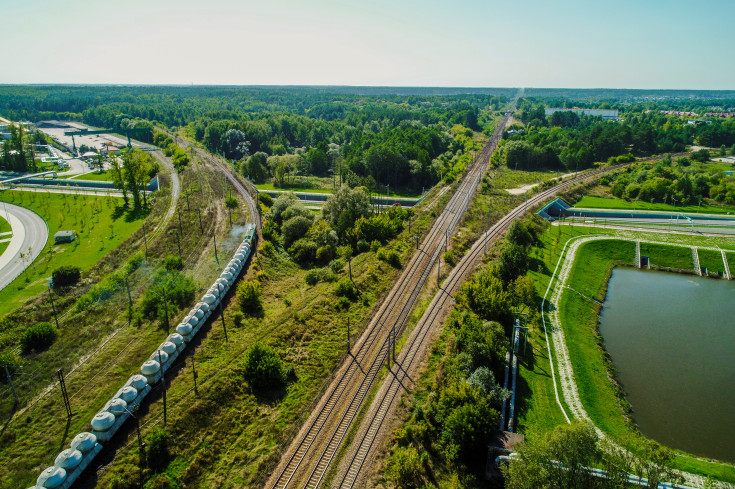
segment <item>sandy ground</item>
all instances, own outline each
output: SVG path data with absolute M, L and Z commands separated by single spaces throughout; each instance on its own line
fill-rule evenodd
M 512 189 L 505 189 L 509 194 L 516 195 L 523 194 L 528 191 L 538 186 L 540 184 L 536 183 L 535 184 L 531 184 L 519 187 Z M 576 173 L 572 172 L 574 173 L 569 173 L 561 175 L 562 179 L 566 178 L 570 176 L 576 175 Z

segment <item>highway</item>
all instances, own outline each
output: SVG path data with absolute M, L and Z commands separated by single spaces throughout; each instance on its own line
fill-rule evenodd
M 0 291 L 8 285 L 30 265 L 45 247 L 49 236 L 48 228 L 44 220 L 36 213 L 23 207 L 4 203 L 0 207 L 0 214 L 9 221 L 13 234 L 7 248 L 0 257 Z

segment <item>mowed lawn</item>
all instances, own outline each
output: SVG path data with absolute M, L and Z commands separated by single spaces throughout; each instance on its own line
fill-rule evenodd
M 91 181 L 105 181 L 109 182 L 113 181 L 112 174 L 107 170 L 101 172 L 95 171 L 88 173 L 80 174 L 71 178 L 78 180 Z
M 684 213 L 698 213 L 721 214 L 735 213 L 735 207 L 718 205 L 710 205 L 704 202 L 700 205 L 676 206 L 669 204 L 644 202 L 639 200 L 629 201 L 618 198 L 608 198 L 592 196 L 587 195 L 573 205 L 580 208 L 605 209 L 643 210 L 648 211 L 662 211 Z
M 142 225 L 143 219 L 128 221 L 125 214 L 115 210 L 124 203 L 122 198 L 95 196 L 13 191 L 0 192 L 0 200 L 29 208 L 39 214 L 49 226 L 49 238 L 44 249 L 33 263 L 18 277 L 0 292 L 0 316 L 7 313 L 30 298 L 44 291 L 47 287 L 46 278 L 51 276 L 52 270 L 65 265 L 74 265 L 86 272 L 104 256 L 119 245 Z M 54 245 L 53 235 L 59 230 L 74 230 L 77 234 L 77 239 L 71 243 Z

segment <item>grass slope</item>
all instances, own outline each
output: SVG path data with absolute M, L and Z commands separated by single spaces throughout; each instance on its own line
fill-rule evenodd
M 685 270 L 694 272 L 694 263 L 691 248 L 683 247 L 675 247 L 663 245 L 647 243 L 641 243 L 641 247 L 640 251 L 642 256 L 648 256 L 651 268 Z
M 72 177 L 73 179 L 87 181 L 105 181 L 110 182 L 113 180 L 110 172 L 106 170 L 101 172 L 95 171 L 90 173 L 86 173 L 82 174 Z
M 667 211 L 681 213 L 695 213 L 726 214 L 735 213 L 735 208 L 730 206 L 714 205 L 703 203 L 703 205 L 675 206 L 669 204 L 657 203 L 650 203 L 638 200 L 630 201 L 618 198 L 608 198 L 587 195 L 573 205 L 577 207 L 581 208 L 608 209 L 642 210 L 653 211 Z
M 45 278 L 50 276 L 55 268 L 66 265 L 74 265 L 85 271 L 92 267 L 101 258 L 115 248 L 140 227 L 143 221 L 141 217 L 129 219 L 117 209 L 123 202 L 121 198 L 14 191 L 0 193 L 0 200 L 24 206 L 38 213 L 48 224 L 49 236 L 46 246 L 35 261 L 18 277 L 0 292 L 0 317 L 37 294 L 44 291 L 47 285 Z M 71 243 L 55 245 L 53 237 L 58 230 L 71 230 L 77 231 L 77 239 Z

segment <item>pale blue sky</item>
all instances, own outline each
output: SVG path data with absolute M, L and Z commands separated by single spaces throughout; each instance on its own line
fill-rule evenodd
M 126 0 L 0 0 L 0 83 L 229 84 L 267 84 L 574 87 L 735 89 L 735 0 L 617 0 L 601 1 L 483 0 L 426 1 L 408 0 L 318 1 L 296 0 Z

